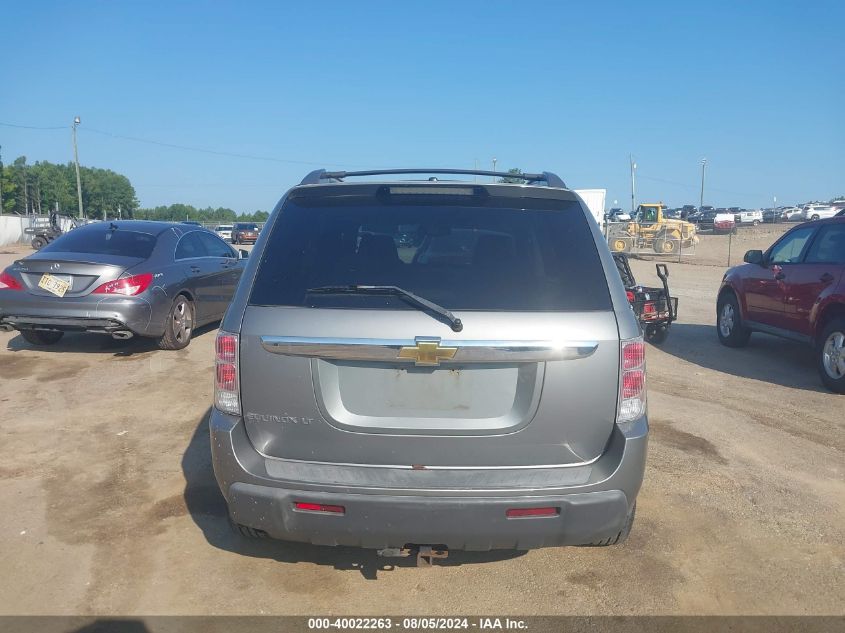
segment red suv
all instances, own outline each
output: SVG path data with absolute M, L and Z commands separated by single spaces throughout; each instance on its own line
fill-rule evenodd
M 717 329 L 719 340 L 728 347 L 740 347 L 746 345 L 752 332 L 763 332 L 811 344 L 816 350 L 818 367 L 822 381 L 832 391 L 845 394 L 845 216 L 798 225 L 786 233 L 766 251 L 750 250 L 744 256 L 745 264 L 728 269 L 722 281 L 717 302 Z

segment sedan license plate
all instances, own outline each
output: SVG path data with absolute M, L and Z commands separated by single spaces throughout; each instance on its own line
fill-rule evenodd
M 38 284 L 39 287 L 59 297 L 63 297 L 71 286 L 71 281 L 70 276 L 57 276 L 46 273 L 42 275 L 42 276 Z

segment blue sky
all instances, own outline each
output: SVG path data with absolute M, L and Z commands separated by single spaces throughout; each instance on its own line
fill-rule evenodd
M 845 2 L 568 3 L 434 2 L 253 3 L 89 2 L 8 2 L 3 8 L 3 70 L 0 85 L 0 122 L 33 126 L 69 126 L 56 131 L 0 127 L 3 159 L 66 161 L 72 157 L 69 124 L 78 113 L 80 162 L 129 175 L 143 206 L 183 202 L 201 206 L 227 206 L 242 212 L 271 208 L 286 189 L 319 164 L 334 168 L 432 166 L 489 168 L 495 156 L 499 167 L 556 171 L 573 188 L 607 187 L 609 204 L 630 205 L 629 152 L 638 161 L 638 200 L 697 204 L 701 157 L 709 160 L 705 202 L 721 206 L 765 206 L 773 197 L 784 204 L 845 194 Z M 269 161 L 200 153 L 123 139 L 101 133 L 273 159 Z

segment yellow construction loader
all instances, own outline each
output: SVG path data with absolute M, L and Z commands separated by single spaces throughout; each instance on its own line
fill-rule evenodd
M 656 253 L 665 254 L 677 253 L 679 249 L 690 248 L 698 242 L 695 225 L 689 222 L 665 217 L 665 205 L 661 203 L 639 204 L 634 217 L 630 222 L 608 225 L 608 242 L 613 252 L 629 252 L 635 248 L 652 248 Z

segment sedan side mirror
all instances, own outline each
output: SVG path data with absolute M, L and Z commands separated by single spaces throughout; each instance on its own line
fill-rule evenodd
M 249 251 L 248 251 L 244 249 L 239 249 L 238 253 L 239 257 L 239 259 L 248 259 L 249 255 Z
M 745 253 L 744 258 L 744 262 L 752 264 L 764 265 L 764 261 L 763 252 L 760 250 L 750 250 Z

